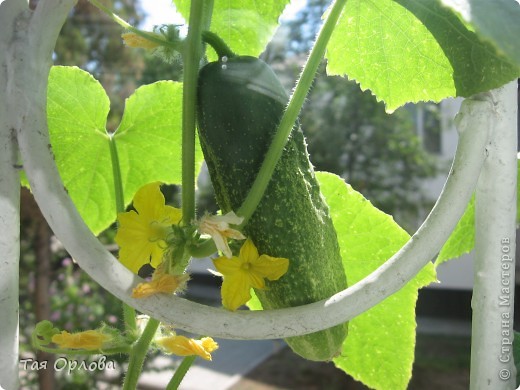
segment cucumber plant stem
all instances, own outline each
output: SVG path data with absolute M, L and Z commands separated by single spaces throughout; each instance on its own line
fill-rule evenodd
M 119 161 L 116 143 L 115 139 L 114 134 L 109 134 L 108 136 L 111 159 L 112 168 L 114 180 L 114 187 L 116 207 L 116 213 L 124 212 L 125 208 L 124 203 L 123 188 Z
M 204 2 L 203 19 L 201 24 L 202 26 L 202 31 L 209 31 L 210 29 L 213 12 L 214 6 L 214 1 L 216 0 L 204 0 Z
M 182 128 L 182 206 L 183 224 L 189 224 L 195 217 L 195 146 L 196 112 L 197 82 L 200 62 L 202 55 L 202 44 L 201 40 L 204 11 L 204 1 L 192 1 L 190 12 L 189 27 L 183 59 L 184 76 L 183 89 Z
M 329 13 L 319 32 L 315 43 L 313 47 L 285 111 L 272 142 L 263 162 L 259 172 L 244 202 L 236 213 L 245 219 L 241 225 L 243 227 L 254 212 L 260 202 L 267 187 L 289 137 L 311 85 L 317 70 L 325 53 L 326 47 L 335 27 L 347 0 L 336 0 L 332 5 Z
M 123 390 L 133 390 L 137 388 L 137 384 L 148 349 L 151 342 L 159 326 L 160 322 L 154 318 L 150 318 L 143 332 L 136 343 L 133 346 L 130 354 L 130 358 L 126 376 L 123 385 Z
M 199 66 L 202 56 L 202 31 L 209 28 L 211 22 L 214 0 L 191 1 L 188 36 L 187 34 L 185 50 L 183 54 L 184 75 L 183 88 L 182 134 L 182 206 L 183 224 L 189 224 L 195 217 L 195 144 L 196 122 L 197 87 Z M 195 360 L 195 356 L 189 356 L 184 359 L 167 386 L 167 390 L 176 389 Z
M 113 134 L 109 134 L 109 143 L 114 182 L 114 186 L 116 206 L 116 213 L 120 213 L 125 211 L 124 196 L 122 180 L 120 166 L 115 138 Z M 127 332 L 136 333 L 137 329 L 136 320 L 136 313 L 134 308 L 123 302 L 122 304 L 125 329 Z
M 181 382 L 189 369 L 197 357 L 195 356 L 188 356 L 184 358 L 179 366 L 175 371 L 174 375 L 168 384 L 165 390 L 177 390 Z
M 217 54 L 219 58 L 226 57 L 230 58 L 236 56 L 236 55 L 229 47 L 224 41 L 224 40 L 214 33 L 210 31 L 202 31 L 202 40 L 213 48 Z

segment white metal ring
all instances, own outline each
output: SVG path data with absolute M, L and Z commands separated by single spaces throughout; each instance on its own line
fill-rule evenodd
M 53 231 L 71 255 L 88 274 L 102 286 L 123 301 L 156 319 L 194 333 L 234 339 L 257 339 L 284 338 L 318 331 L 346 321 L 367 310 L 398 290 L 433 258 L 448 237 L 463 213 L 474 190 L 485 155 L 488 131 L 475 131 L 483 126 L 472 125 L 486 120 L 491 103 L 485 100 L 467 100 L 463 103 L 461 120 L 459 124 L 460 140 L 453 166 L 443 191 L 430 215 L 416 233 L 400 251 L 366 278 L 331 298 L 300 307 L 257 312 L 241 311 L 232 313 L 226 310 L 202 305 L 177 297 L 157 296 L 139 300 L 130 298 L 130 292 L 141 279 L 135 276 L 105 249 L 84 223 L 61 182 L 49 145 L 45 108 L 48 75 L 51 55 L 61 24 L 73 3 L 68 0 L 48 0 L 40 2 L 30 24 L 30 35 L 25 50 L 31 54 L 32 61 L 19 62 L 16 99 L 20 99 L 19 106 L 27 107 L 23 124 L 17 133 L 19 145 L 28 179 L 37 202 Z

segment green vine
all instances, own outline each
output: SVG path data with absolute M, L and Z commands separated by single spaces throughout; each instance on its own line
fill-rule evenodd
M 154 337 L 160 324 L 158 320 L 150 318 L 142 334 L 136 343 L 132 347 L 129 363 L 123 386 L 123 390 L 133 390 L 137 388 L 137 384 L 143 365 L 145 359 L 149 349 L 150 344 Z
M 182 201 L 183 223 L 187 226 L 195 217 L 195 148 L 197 80 L 200 63 L 202 56 L 202 45 L 201 41 L 204 11 L 204 2 L 200 1 L 194 1 L 191 3 L 189 27 L 183 59 L 184 76 L 183 87 L 182 128 Z
M 116 205 L 116 213 L 124 212 L 125 208 L 124 201 L 124 196 L 122 180 L 119 160 L 115 138 L 113 134 L 109 134 L 109 138 L 110 154 L 114 180 L 114 185 Z M 134 308 L 123 302 L 123 314 L 125 327 L 126 331 L 131 333 L 136 334 L 137 330 L 136 319 L 136 312 Z
M 197 356 L 186 356 L 183 360 L 179 366 L 175 371 L 174 375 L 168 384 L 165 390 L 177 390 L 181 382 L 185 376 L 187 372 L 195 360 Z
M 287 108 L 282 118 L 275 135 L 258 174 L 245 200 L 237 212 L 238 215 L 244 218 L 241 227 L 245 226 L 248 220 L 253 214 L 261 200 L 271 178 L 302 107 L 318 68 L 324 56 L 326 48 L 328 43 L 347 0 L 336 0 L 333 4 L 327 17 L 319 32 L 315 43 L 312 49 L 291 97 Z
M 214 33 L 210 31 L 202 31 L 202 40 L 213 48 L 217 54 L 219 58 L 225 57 L 230 58 L 237 56 L 229 47 L 224 41 L 224 40 Z

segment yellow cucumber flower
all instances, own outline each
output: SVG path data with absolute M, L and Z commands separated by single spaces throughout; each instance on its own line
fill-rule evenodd
M 201 338 L 200 340 L 188 338 L 184 336 L 175 335 L 173 336 L 165 337 L 158 340 L 156 342 L 168 352 L 180 356 L 189 356 L 196 355 L 201 357 L 206 360 L 212 361 L 211 352 L 215 351 L 218 347 L 218 344 L 210 337 Z
M 145 298 L 160 293 L 172 294 L 177 291 L 181 291 L 184 289 L 189 278 L 189 274 L 175 275 L 167 274 L 163 272 L 158 273 L 158 268 L 153 275 L 151 281 L 138 284 L 132 291 L 132 298 Z
M 216 246 L 226 257 L 231 258 L 232 254 L 227 241 L 227 238 L 242 240 L 246 238 L 240 231 L 230 228 L 229 224 L 238 225 L 243 221 L 243 217 L 239 217 L 232 211 L 224 215 L 215 215 L 205 214 L 200 220 L 198 224 L 198 233 L 210 235 L 214 241 Z
M 158 47 L 160 43 L 147 39 L 139 34 L 131 33 L 123 33 L 121 36 L 123 40 L 126 45 L 132 48 L 137 48 L 152 49 Z M 152 33 L 147 33 L 148 35 L 156 37 L 160 39 L 161 38 L 159 35 Z
M 112 338 L 108 335 L 95 330 L 88 330 L 81 332 L 71 334 L 66 331 L 61 331 L 61 333 L 53 335 L 51 340 L 61 348 L 72 349 L 97 350 L 102 348 L 103 344 Z
M 264 254 L 260 256 L 257 249 L 251 240 L 248 238 L 241 248 L 238 257 L 234 256 L 230 259 L 226 257 L 220 257 L 214 260 L 215 267 L 223 276 L 223 282 L 221 292 L 223 306 L 230 310 L 235 310 L 251 298 L 250 288 L 264 289 L 265 285 L 265 278 L 272 281 L 278 279 L 287 272 L 289 264 L 289 260 L 285 258 L 276 258 Z
M 169 229 L 173 224 L 178 224 L 182 217 L 181 210 L 165 205 L 165 199 L 160 190 L 160 183 L 156 182 L 141 187 L 134 196 L 133 203 L 134 210 L 118 214 L 119 228 L 115 238 L 116 243 L 120 246 L 119 256 L 120 262 L 136 274 L 142 266 L 149 263 L 155 268 L 161 263 L 166 246 L 165 240 Z

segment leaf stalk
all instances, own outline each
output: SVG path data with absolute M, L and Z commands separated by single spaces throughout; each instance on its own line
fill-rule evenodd
M 317 70 L 324 56 L 326 48 L 328 43 L 347 0 L 336 0 L 331 6 L 328 14 L 318 34 L 315 42 L 288 104 L 275 135 L 266 155 L 259 172 L 244 202 L 236 213 L 244 219 L 240 227 L 246 226 L 245 225 L 256 209 L 262 198 L 284 149 L 314 79 Z

